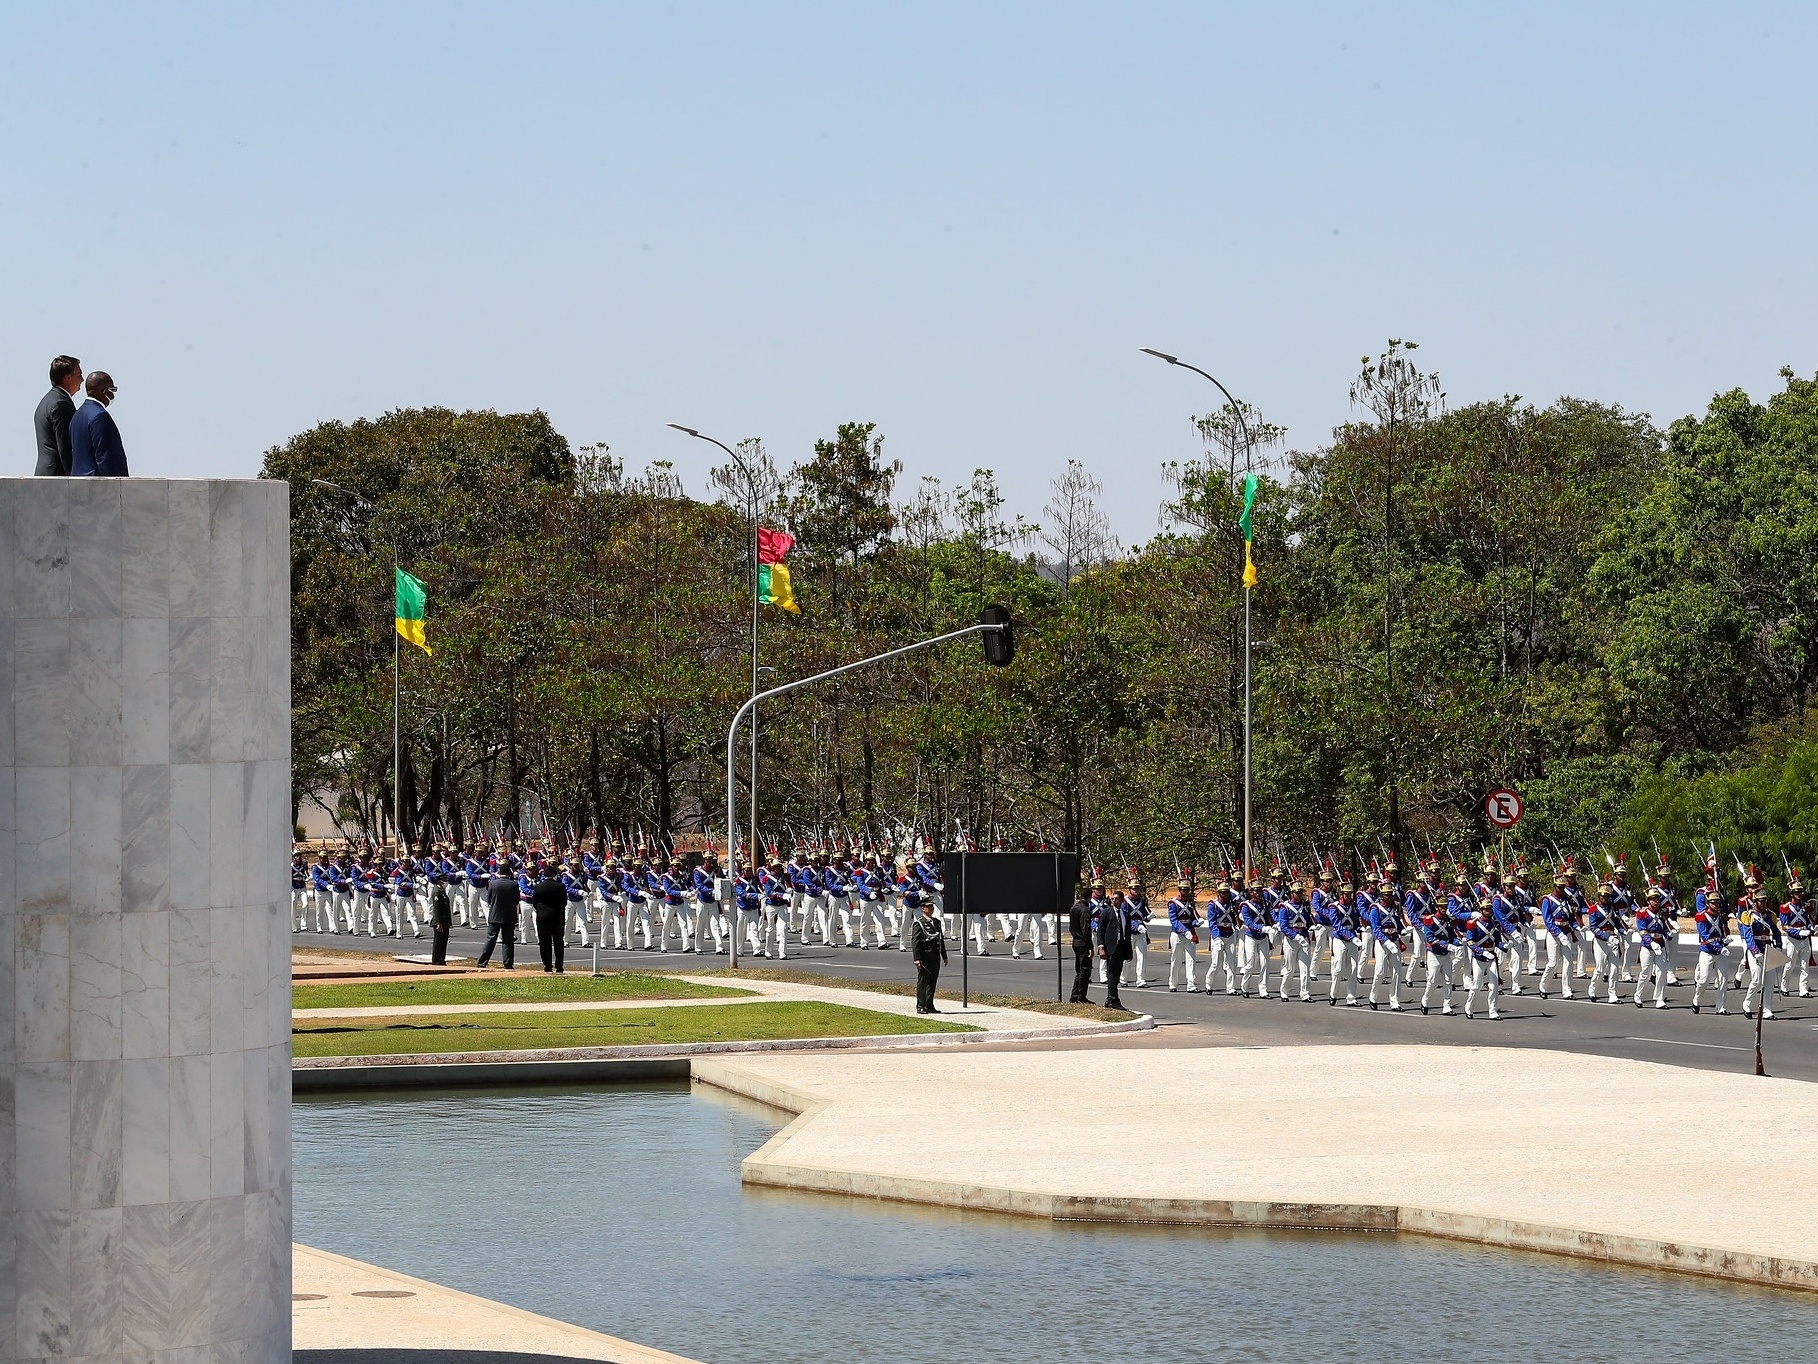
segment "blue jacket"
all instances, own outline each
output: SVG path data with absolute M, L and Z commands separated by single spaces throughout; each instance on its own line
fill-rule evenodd
M 1372 899 L 1365 915 L 1371 933 L 1377 942 L 1399 950 L 1401 945 L 1402 925 L 1392 908 Z
M 104 404 L 92 399 L 76 410 L 70 421 L 71 476 L 128 476 L 127 460 L 119 430 Z
M 1185 936 L 1195 934 L 1199 921 L 1196 904 L 1190 899 L 1184 902 L 1180 897 L 1169 899 L 1167 908 L 1170 928 L 1171 932 Z

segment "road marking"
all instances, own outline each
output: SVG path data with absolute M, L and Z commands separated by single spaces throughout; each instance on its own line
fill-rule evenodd
M 1670 1045 L 1676 1045 L 1712 1049 L 1746 1051 L 1752 1049 L 1747 1047 L 1673 1040 L 1637 1037 L 1628 1037 L 1623 1040 Z
M 882 971 L 890 969 L 886 966 L 834 961 L 817 961 L 813 963 L 818 967 L 835 967 L 843 969 L 856 969 Z

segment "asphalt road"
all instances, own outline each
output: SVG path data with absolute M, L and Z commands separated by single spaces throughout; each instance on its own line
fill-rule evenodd
M 1162 1028 L 1119 1045 L 1176 1046 L 1410 1043 L 1565 1050 L 1726 1072 L 1754 1072 L 1755 1021 L 1740 1016 L 1741 992 L 1728 994 L 1729 1015 L 1692 1014 L 1689 1002 L 1693 949 L 1679 949 L 1683 984 L 1667 989 L 1668 1008 L 1636 1008 L 1626 1000 L 1616 1006 L 1589 1003 L 1576 982 L 1577 1000 L 1538 999 L 1532 977 L 1523 978 L 1523 995 L 1502 994 L 1500 1021 L 1463 1018 L 1463 990 L 1454 993 L 1455 1016 L 1421 1015 L 1417 1005 L 1424 969 L 1411 990 L 1403 987 L 1403 1012 L 1326 1005 L 1324 980 L 1315 984 L 1313 1004 L 1167 991 L 1167 946 L 1157 941 L 1149 953 L 1149 988 L 1122 990 L 1125 1007 L 1153 1014 Z M 1818 999 L 1776 998 L 1776 1017 L 1762 1027 L 1764 1064 L 1772 1076 L 1818 1082 Z M 907 954 L 893 950 L 792 947 L 788 959 L 763 964 L 819 973 L 831 981 L 914 980 L 914 968 Z M 1042 959 L 1012 959 L 999 943 L 988 957 L 968 956 L 963 974 L 972 991 L 1056 999 L 1056 958 L 1049 948 Z M 294 945 L 389 954 L 428 954 L 428 930 L 421 939 L 295 933 Z M 723 965 L 726 959 L 672 952 L 600 951 L 600 967 L 681 970 Z M 484 934 L 457 926 L 451 934 L 450 957 L 477 957 Z M 941 978 L 942 989 L 960 989 L 963 965 L 956 945 Z M 594 956 L 570 939 L 568 969 L 589 970 Z M 535 942 L 517 947 L 517 969 L 541 969 Z M 1072 956 L 1063 954 L 1064 988 L 1071 988 Z M 1094 983 L 1092 999 L 1102 1001 L 1104 991 Z

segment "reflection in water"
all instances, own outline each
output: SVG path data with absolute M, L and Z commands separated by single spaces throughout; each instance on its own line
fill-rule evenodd
M 592 1090 L 469 1090 L 392 1096 L 299 1098 L 294 1106 L 297 1240 L 714 1364 L 826 1359 L 851 1364 L 979 1359 L 1004 1364 L 1088 1361 L 1456 1359 L 1499 1356 L 1650 1361 L 1738 1358 L 1771 1341 L 1774 1359 L 1818 1359 L 1818 1306 L 1811 1298 L 1410 1237 L 1060 1224 L 823 1196 L 740 1190 L 737 1163 L 778 1129 L 779 1115 L 742 1101 L 680 1085 Z M 1637 1197 L 1690 1196 L 1680 1184 L 1636 1189 Z

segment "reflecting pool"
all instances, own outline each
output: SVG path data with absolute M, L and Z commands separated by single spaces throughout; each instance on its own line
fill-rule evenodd
M 1627 1360 L 1818 1359 L 1818 1299 L 1411 1237 L 1070 1225 L 741 1188 L 737 1163 L 777 1130 L 782 1116 L 740 1100 L 679 1084 L 595 1089 L 418 1091 L 392 1096 L 300 1096 L 295 1103 L 295 1234 L 299 1241 L 714 1364 L 800 1360 L 1069 1364 L 1073 1361 L 1334 1360 L 1511 1358 Z

